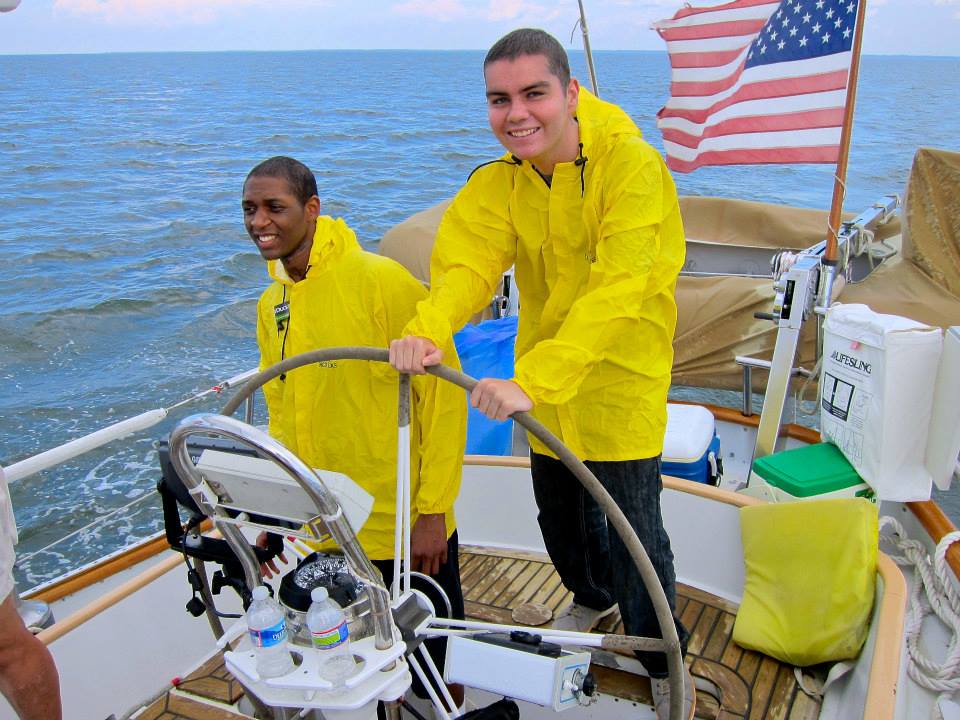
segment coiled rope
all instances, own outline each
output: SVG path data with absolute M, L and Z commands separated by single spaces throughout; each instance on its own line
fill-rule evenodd
M 960 531 L 949 532 L 938 542 L 932 560 L 923 544 L 908 537 L 902 525 L 893 517 L 884 517 L 880 519 L 881 545 L 885 542 L 904 554 L 898 555 L 887 552 L 897 564 L 914 570 L 915 574 L 905 628 L 908 654 L 908 674 L 919 685 L 940 694 L 931 715 L 936 720 L 943 720 L 940 701 L 950 698 L 960 687 L 960 595 L 950 577 L 952 573 L 945 560 L 946 550 L 955 542 L 960 541 Z M 934 660 L 921 647 L 920 634 L 924 617 L 934 613 L 948 629 L 951 634 L 946 657 L 942 663 Z M 890 529 L 890 534 L 881 533 L 885 529 Z

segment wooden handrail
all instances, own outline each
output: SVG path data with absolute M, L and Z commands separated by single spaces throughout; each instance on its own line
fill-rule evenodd
M 891 720 L 894 716 L 901 655 L 900 649 L 901 637 L 899 630 L 904 626 L 908 595 L 906 581 L 900 569 L 889 556 L 880 551 L 877 560 L 877 572 L 884 584 L 878 614 L 877 629 L 871 665 L 866 703 L 863 717 L 872 720 Z
M 40 632 L 37 636 L 44 644 L 49 645 L 61 637 L 139 590 L 178 566 L 182 563 L 182 557 L 176 554 L 164 559 L 150 568 L 48 628 Z
M 947 517 L 936 503 L 930 500 L 905 503 L 915 516 L 936 545 L 946 535 L 957 530 L 956 525 Z M 945 558 L 949 566 L 955 575 L 960 579 L 960 543 L 955 543 L 947 549 Z

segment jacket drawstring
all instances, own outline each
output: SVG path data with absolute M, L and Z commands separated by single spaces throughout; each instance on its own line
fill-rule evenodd
M 524 162 L 519 158 L 511 154 L 509 161 L 502 158 L 500 158 L 483 163 L 472 170 L 467 179 L 468 182 L 477 171 L 478 170 L 492 164 L 498 163 L 513 164 L 519 166 Z
M 290 325 L 290 319 L 288 316 L 284 327 L 278 327 L 278 332 L 282 330 L 283 334 L 281 345 L 280 357 L 282 362 L 285 358 L 285 347 Z M 287 303 L 287 287 L 284 285 L 282 289 L 283 294 L 282 299 L 282 303 Z M 282 373 L 279 377 L 281 382 L 285 382 L 286 378 L 286 373 Z
M 581 198 L 583 198 L 585 191 L 585 180 L 584 178 L 585 168 L 588 158 L 583 155 L 583 144 L 582 142 L 578 144 L 578 156 L 573 163 L 580 168 Z

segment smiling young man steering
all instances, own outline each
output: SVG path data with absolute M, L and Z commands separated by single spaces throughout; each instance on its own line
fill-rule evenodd
M 673 556 L 660 513 L 660 469 L 676 320 L 675 284 L 684 259 L 684 238 L 675 186 L 660 155 L 642 139 L 639 129 L 619 107 L 597 99 L 571 78 L 566 53 L 556 39 L 541 30 L 521 29 L 504 36 L 487 52 L 484 68 L 489 125 L 508 153 L 474 171 L 443 217 L 431 257 L 431 292 L 391 349 L 391 364 L 405 372 L 419 372 L 443 358 L 442 348 L 471 315 L 489 303 L 502 273 L 513 264 L 521 305 L 513 380 L 481 379 L 471 396 L 471 404 L 491 418 L 504 419 L 517 411 L 529 411 L 586 463 L 614 498 L 640 537 L 673 608 L 675 596 Z M 531 471 L 544 543 L 565 585 L 573 592 L 573 603 L 561 613 L 554 627 L 587 631 L 619 604 L 627 634 L 660 637 L 660 632 L 649 596 L 619 536 L 609 533 L 602 512 L 573 475 L 536 439 L 531 437 Z M 651 677 L 658 717 L 669 717 L 666 656 L 661 653 L 637 653 Z M 695 702 L 690 675 L 684 672 L 685 717 L 692 717 Z M 675 620 L 682 647 L 686 648 L 687 630 Z
M 257 337 L 262 369 L 294 355 L 325 347 L 356 346 L 386 347 L 414 315 L 416 303 L 427 293 L 406 269 L 389 258 L 362 250 L 355 235 L 342 219 L 322 215 L 315 176 L 302 162 L 277 155 L 252 168 L 243 185 L 242 208 L 246 230 L 265 261 L 272 281 L 258 302 Z M 311 466 L 345 473 L 374 497 L 373 509 L 363 527 L 355 528 L 359 541 L 389 587 L 393 574 L 397 458 L 397 374 L 384 364 L 355 361 L 335 361 L 302 366 L 263 385 L 269 416 L 269 433 Z M 459 572 L 457 535 L 453 507 L 459 491 L 466 429 L 466 408 L 460 388 L 431 376 L 414 378 L 411 387 L 411 570 L 431 576 L 447 595 L 455 618 L 463 619 L 464 606 Z M 431 656 L 442 666 L 445 640 L 427 640 Z M 455 700 L 462 703 L 462 687 L 450 686 Z M 459 368 L 452 341 L 445 348 Z

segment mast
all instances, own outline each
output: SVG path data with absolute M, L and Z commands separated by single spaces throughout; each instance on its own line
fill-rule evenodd
M 851 139 L 862 43 L 864 19 L 867 0 L 859 0 L 852 51 L 852 55 L 840 144 L 831 208 L 828 223 L 828 231 L 822 264 L 827 268 L 826 280 L 822 287 L 820 302 L 821 306 L 826 307 L 830 304 L 838 257 L 837 235 L 841 220 L 845 191 L 845 185 Z
M 589 34 L 585 12 L 582 0 L 578 0 L 580 15 L 580 22 L 588 70 L 593 94 L 600 97 L 592 55 L 589 38 Z

